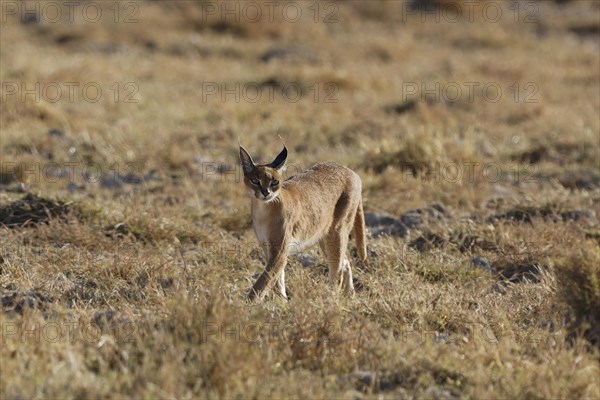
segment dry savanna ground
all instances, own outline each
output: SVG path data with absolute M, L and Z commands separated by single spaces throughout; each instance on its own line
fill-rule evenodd
M 70 8 L 58 2 L 1 1 L 0 226 L 0 395 L 1 399 L 66 398 L 599 398 L 600 294 L 600 153 L 600 7 L 597 1 L 343 1 L 254 3 L 171 1 L 80 2 Z M 272 296 L 251 305 L 244 297 L 264 263 L 251 228 L 249 201 L 239 177 L 237 137 L 258 161 L 269 162 L 281 149 L 279 134 L 290 148 L 288 174 L 318 162 L 336 161 L 360 173 L 369 233 L 367 264 L 358 263 L 352 239 L 349 251 L 358 290 L 352 299 L 334 291 L 328 282 L 323 257 L 314 248 L 290 260 L 286 271 L 290 302 Z

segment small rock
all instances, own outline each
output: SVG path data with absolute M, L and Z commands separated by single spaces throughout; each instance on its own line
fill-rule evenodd
M 265 87 L 276 88 L 280 87 L 284 85 L 285 84 L 278 79 L 274 77 L 271 77 L 261 82 L 261 85 Z
M 59 45 L 66 45 L 81 41 L 83 38 L 82 34 L 78 33 L 70 32 L 66 32 L 68 33 L 62 33 L 58 35 L 54 38 L 55 43 Z
M 423 224 L 423 219 L 420 212 L 417 210 L 407 212 L 400 217 L 401 222 L 409 229 L 417 227 Z
M 402 103 L 390 105 L 386 107 L 385 106 L 385 111 L 391 114 L 403 114 L 407 112 L 415 110 L 417 106 L 417 102 L 414 100 L 409 100 L 407 101 Z
M 419 229 L 427 225 L 435 223 L 444 222 L 451 216 L 443 205 L 439 204 L 434 204 L 426 207 L 409 211 L 405 213 L 398 218 L 382 213 L 365 213 L 365 222 L 373 237 L 378 237 L 384 235 L 403 237 L 407 235 L 410 229 Z
M 512 283 L 524 283 L 522 282 L 539 283 L 540 281 L 540 274 L 543 268 L 542 266 L 532 263 L 522 263 L 520 264 L 510 265 L 504 268 L 496 268 L 496 270 L 500 270 L 499 277 L 502 279 Z
M 36 12 L 31 11 L 23 14 L 22 14 L 21 18 L 21 22 L 23 25 L 27 25 L 36 24 L 40 23 L 41 19 L 40 15 Z
M 47 310 L 50 299 L 36 291 L 28 291 L 26 292 L 14 292 L 10 294 L 2 295 L 0 301 L 5 312 L 6 311 L 12 311 L 22 315 L 25 309 L 38 309 L 43 311 Z
M 511 221 L 515 222 L 526 223 L 533 223 L 534 218 L 539 217 L 544 217 L 556 215 L 551 210 L 547 210 L 542 208 L 531 207 L 527 206 L 528 207 L 517 207 L 507 211 L 501 214 L 498 214 L 489 218 L 488 222 L 492 223 L 499 220 Z
M 439 388 L 431 387 L 429 387 L 425 392 L 425 394 L 424 398 L 435 400 L 458 400 L 459 398 L 448 390 Z
M 390 52 L 384 48 L 379 47 L 375 47 L 370 49 L 365 53 L 368 58 L 387 63 L 393 60 L 392 54 L 390 54 Z
M 111 323 L 115 317 L 115 313 L 112 309 L 107 311 L 99 311 L 94 314 L 93 321 L 98 327 L 102 328 Z
M 143 176 L 143 181 L 145 181 L 147 182 L 159 180 L 159 172 L 157 169 L 153 169 L 148 173 Z
M 575 34 L 580 37 L 593 37 L 597 38 L 600 33 L 600 25 L 596 24 L 587 24 L 585 25 L 580 25 L 569 27 L 569 31 Z
M 564 221 L 573 221 L 582 222 L 586 223 L 590 225 L 596 225 L 598 222 L 596 215 L 594 211 L 590 209 L 573 209 L 575 210 L 566 211 L 561 213 L 561 216 Z
M 175 282 L 173 278 L 171 277 L 167 278 L 162 278 L 159 280 L 159 284 L 162 289 L 165 290 L 173 288 Z
M 153 52 L 159 50 L 159 47 L 157 43 L 152 40 L 147 40 L 143 45 L 145 49 L 151 52 Z
M 29 189 L 29 185 L 23 182 L 20 182 L 12 184 L 6 186 L 1 190 L 9 193 L 27 193 Z M 1 185 L 3 183 L 1 182 L 0 182 Z
M 443 204 L 437 203 L 434 204 L 429 207 L 441 214 L 448 216 L 449 214 L 445 207 L 444 208 Z
M 365 390 L 373 388 L 377 388 L 380 386 L 378 377 L 376 371 L 358 371 L 354 374 L 354 378 L 357 382 L 357 387 L 361 390 Z
M 472 266 L 477 268 L 481 268 L 487 272 L 492 272 L 491 265 L 487 259 L 488 258 L 477 256 L 476 256 L 471 259 Z
M 89 48 L 100 53 L 113 54 L 119 53 L 126 54 L 131 52 L 131 49 L 124 45 L 119 43 L 113 43 L 107 42 L 109 43 L 92 43 Z
M 401 216 L 400 219 L 405 226 L 409 229 L 418 228 L 424 225 L 439 222 L 445 222 L 450 216 L 450 214 L 442 204 L 436 204 L 438 203 L 425 207 L 409 211 Z
M 41 223 L 46 223 L 51 219 L 65 217 L 69 212 L 71 208 L 69 203 L 45 198 L 29 193 L 22 198 L 10 204 L 0 207 L 0 225 L 4 225 L 8 227 L 21 227 L 35 225 Z
M 67 190 L 72 193 L 77 191 L 81 191 L 85 190 L 85 186 L 83 185 L 78 185 L 73 182 L 69 182 L 67 185 Z
M 446 332 L 440 332 L 436 331 L 435 334 L 435 342 L 438 344 L 446 344 L 449 340 L 450 338 L 448 333 Z
M 588 231 L 590 232 L 586 232 L 585 237 L 590 240 L 595 240 L 600 246 L 600 232 L 598 231 Z
M 312 256 L 305 254 L 301 254 L 296 257 L 297 259 L 304 268 L 311 268 L 316 266 L 317 264 L 317 260 Z
M 124 183 L 129 184 L 138 185 L 142 183 L 143 182 L 143 178 L 133 173 L 128 173 L 127 175 L 119 174 L 119 179 L 121 179 Z
M 420 252 L 425 252 L 430 251 L 436 248 L 441 248 L 447 245 L 448 241 L 443 237 L 437 234 L 429 232 L 422 235 L 413 240 L 409 243 L 409 247 L 413 248 Z
M 464 253 L 465 252 L 471 252 L 475 250 L 479 249 L 487 251 L 498 251 L 498 245 L 492 241 L 476 235 L 467 235 L 458 233 L 450 240 L 455 244 L 459 245 L 459 250 Z
M 126 235 L 130 233 L 131 232 L 129 226 L 124 223 L 117 223 L 114 227 L 114 231 L 119 234 Z
M 114 334 L 118 333 L 125 334 L 123 333 L 131 334 L 133 333 L 132 329 L 133 327 L 132 322 L 126 318 L 119 317 L 116 311 L 113 310 L 97 311 L 93 317 L 91 323 L 95 325 L 102 333 L 106 333 L 110 332 Z
M 101 187 L 108 189 L 120 189 L 123 185 L 121 181 L 119 180 L 117 176 L 113 175 L 104 175 L 101 179 Z
M 376 238 L 382 236 L 386 235 L 384 236 L 405 237 L 408 233 L 408 229 L 403 225 L 399 222 L 386 226 L 378 226 L 368 229 L 371 233 L 372 237 Z
M 193 159 L 195 163 L 200 164 L 209 164 L 209 163 L 213 164 L 213 163 L 210 158 L 208 158 L 202 155 L 196 154 L 198 155 L 194 155 Z
M 589 209 L 577 209 L 562 211 L 552 206 L 547 205 L 542 207 L 530 206 L 524 206 L 516 207 L 501 214 L 498 214 L 489 218 L 488 221 L 492 223 L 499 220 L 503 220 L 515 222 L 529 223 L 533 223 L 536 218 L 557 222 L 564 221 L 562 222 L 573 221 L 580 222 L 595 226 L 598 222 L 595 212 Z
M 556 330 L 556 326 L 554 322 L 555 321 L 547 320 L 541 320 L 537 325 L 537 327 L 543 329 L 547 329 L 550 333 L 554 333 Z
M 369 229 L 372 236 L 376 238 L 385 235 L 403 237 L 407 235 L 408 231 L 404 225 L 402 224 L 400 220 L 390 215 L 382 213 L 375 213 L 367 212 L 364 216 L 366 225 Z
M 279 60 L 297 62 L 308 62 L 313 63 L 319 60 L 318 59 L 317 55 L 313 52 L 309 50 L 292 47 L 273 47 L 261 55 L 260 58 L 261 61 L 267 63 L 273 60 Z
M 143 178 L 133 173 L 130 173 L 126 175 L 119 173 L 115 174 L 105 174 L 101 179 L 101 187 L 109 189 L 120 189 L 124 184 L 137 185 L 141 184 L 144 180 Z
M 507 290 L 506 285 L 502 284 L 502 282 L 494 282 L 492 285 L 492 291 L 501 295 L 505 295 L 507 294 Z
M 64 137 L 65 135 L 64 131 L 58 128 L 52 128 L 48 130 L 48 135 L 55 137 Z
M 600 174 L 596 168 L 588 168 L 590 169 L 585 169 L 575 172 L 569 172 L 565 174 L 559 178 L 559 182 L 566 188 L 573 189 L 594 190 L 600 187 Z
M 341 394 L 341 397 L 345 399 L 359 400 L 364 398 L 364 394 L 363 393 L 353 389 L 348 389 L 350 390 L 347 390 Z
M 372 227 L 370 226 L 388 225 L 393 224 L 397 222 L 396 218 L 390 215 L 379 213 L 365 212 L 364 217 L 366 226 Z

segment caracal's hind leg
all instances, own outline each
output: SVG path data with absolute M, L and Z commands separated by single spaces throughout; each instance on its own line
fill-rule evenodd
M 352 296 L 354 293 L 354 289 L 352 273 L 351 267 L 348 259 L 344 258 L 343 264 L 342 275 L 342 288 L 344 292 Z
M 326 241 L 326 237 L 325 237 L 318 241 L 322 256 L 328 264 L 329 260 L 328 262 L 327 248 Z
M 346 229 L 336 230 L 338 229 L 333 229 L 326 235 L 325 242 L 326 252 L 329 265 L 329 278 L 332 284 L 337 288 L 341 286 L 344 291 L 348 293 L 352 293 L 354 292 L 351 268 L 349 263 L 346 258 L 346 251 L 348 240 L 348 233 Z
M 277 292 L 283 299 L 287 300 L 287 297 L 285 285 L 285 267 L 281 272 L 277 280 L 276 284 L 277 288 Z

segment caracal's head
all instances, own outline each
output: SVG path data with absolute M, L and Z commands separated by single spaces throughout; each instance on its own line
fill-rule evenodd
M 282 173 L 287 157 L 287 150 L 286 145 L 272 163 L 259 165 L 255 164 L 248 152 L 240 145 L 240 158 L 244 175 L 244 183 L 249 190 L 249 193 L 258 199 L 267 203 L 276 199 L 279 194 L 283 178 Z

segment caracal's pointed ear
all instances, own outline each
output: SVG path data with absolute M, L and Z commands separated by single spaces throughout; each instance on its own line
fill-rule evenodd
M 283 149 L 271 164 L 269 164 L 269 167 L 276 169 L 281 171 L 285 165 L 287 158 L 288 153 L 287 148 L 285 144 Z
M 241 164 L 242 164 L 242 169 L 244 173 L 244 175 L 246 175 L 251 172 L 255 169 L 255 165 L 251 157 L 245 149 L 240 145 L 239 147 Z

